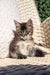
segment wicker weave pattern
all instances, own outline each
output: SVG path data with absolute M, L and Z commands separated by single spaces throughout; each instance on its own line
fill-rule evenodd
M 40 34 L 39 32 L 40 28 L 40 22 L 41 24 L 40 19 L 35 5 L 34 0 L 16 0 L 17 2 L 18 7 L 20 12 L 21 22 L 25 22 L 29 19 L 31 18 L 33 21 L 34 31 L 33 38 L 34 36 L 34 41 L 38 43 L 39 43 L 40 37 L 39 38 Z
M 48 47 L 50 48 L 50 17 L 48 17 L 40 26 L 40 31 L 41 35 L 39 36 L 41 37 L 40 42 L 43 46 Z
M 21 22 L 26 22 L 30 17 L 33 21 L 34 33 L 33 34 L 34 42 L 38 44 L 40 43 L 44 46 L 46 47 L 50 47 L 50 29 L 49 31 L 50 27 L 49 24 L 50 26 L 50 18 L 49 18 L 46 20 L 41 24 L 39 16 L 35 5 L 34 0 L 16 0 L 17 2 L 18 7 L 20 12 Z
M 28 20 L 30 17 L 32 19 L 34 23 L 38 24 L 39 25 L 40 24 L 40 20 L 39 16 L 37 12 L 37 10 L 35 6 L 35 4 L 33 0 L 17 0 L 17 3 L 19 8 L 21 19 L 22 23 L 24 20 L 24 22 Z M 35 22 L 34 21 L 35 19 Z

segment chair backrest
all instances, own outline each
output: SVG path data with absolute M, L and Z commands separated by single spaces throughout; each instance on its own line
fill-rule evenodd
M 50 17 L 48 17 L 42 24 L 41 22 L 40 29 L 40 38 L 41 36 L 40 43 L 45 47 L 49 47 L 50 49 Z
M 41 23 L 37 9 L 35 4 L 34 0 L 16 0 L 17 2 L 17 3 L 19 10 L 20 14 L 21 22 L 25 22 L 29 19 L 31 18 L 33 22 L 33 27 L 34 27 L 33 31 L 34 31 L 33 35 L 34 41 L 35 43 L 39 44 L 39 43 L 46 47 L 50 47 L 50 34 L 49 36 L 50 32 L 49 34 L 50 30 L 49 31 L 50 27 L 50 23 L 49 21 L 50 19 L 49 18 L 41 24 Z

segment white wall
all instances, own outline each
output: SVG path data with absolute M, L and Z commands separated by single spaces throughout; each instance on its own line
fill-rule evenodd
M 16 0 L 0 0 L 0 59 L 2 57 L 6 57 L 8 54 L 9 48 L 9 44 L 13 37 L 13 32 L 11 31 L 15 29 L 14 20 L 13 22 L 14 19 L 20 22 L 20 20 L 19 11 L 17 7 Z

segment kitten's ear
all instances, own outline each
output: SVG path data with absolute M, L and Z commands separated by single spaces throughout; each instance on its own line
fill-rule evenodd
M 20 23 L 15 20 L 14 21 L 16 28 L 17 33 L 20 29 Z
M 31 19 L 29 19 L 27 23 L 27 28 L 30 28 L 28 29 L 33 28 L 33 23 Z

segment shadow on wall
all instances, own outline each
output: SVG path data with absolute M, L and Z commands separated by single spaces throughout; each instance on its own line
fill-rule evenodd
M 48 65 L 32 65 L 29 64 L 25 65 L 13 65 L 5 67 L 0 68 L 0 75 L 50 75 L 50 65 L 46 66 Z

